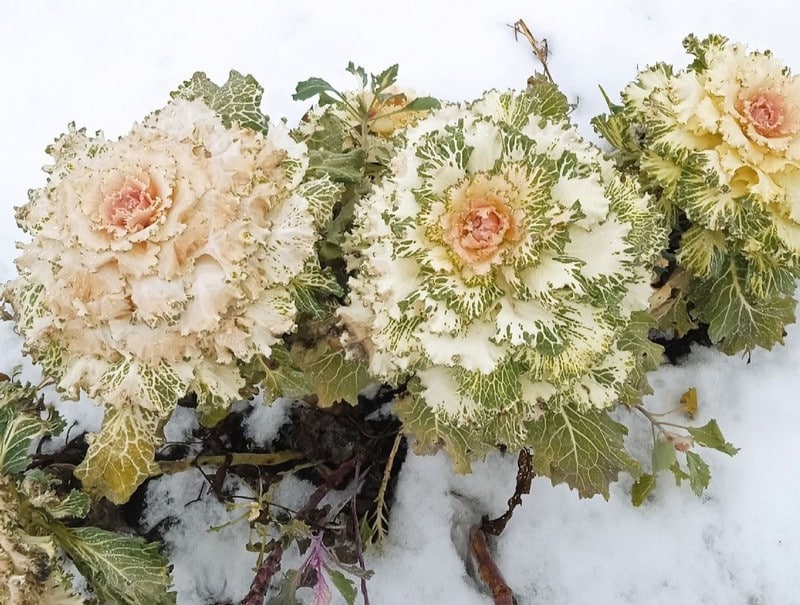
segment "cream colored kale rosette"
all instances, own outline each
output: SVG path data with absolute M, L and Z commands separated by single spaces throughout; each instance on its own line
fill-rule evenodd
M 75 472 L 87 490 L 124 503 L 138 484 L 158 469 L 153 461 L 160 429 L 181 396 L 194 391 L 203 422 L 213 424 L 223 417 L 245 383 L 238 364 L 259 355 L 267 357 L 281 336 L 294 329 L 296 308 L 291 294 L 293 283 L 316 264 L 315 248 L 320 223 L 328 217 L 340 188 L 327 179 L 305 180 L 306 146 L 293 142 L 283 124 L 269 124 L 259 109 L 261 90 L 252 78 L 233 73 L 227 85 L 218 88 L 199 73 L 174 95 L 174 100 L 133 127 L 129 133 L 113 141 L 72 128 L 48 150 L 54 161 L 46 187 L 31 192 L 29 203 L 18 209 L 19 226 L 32 237 L 17 261 L 19 277 L 7 285 L 5 295 L 30 355 L 70 398 L 84 391 L 107 408 L 101 433 L 90 436 L 89 454 Z
M 753 52 L 720 36 L 711 36 L 701 41 L 690 35 L 683 44 L 695 59 L 684 71 L 663 63 L 642 71 L 623 93 L 623 106 L 612 106 L 611 115 L 595 119 L 595 125 L 618 150 L 622 164 L 640 172 L 645 189 L 656 194 L 681 238 L 676 251 L 678 269 L 654 302 L 662 321 L 680 334 L 699 321 L 708 324 L 709 336 L 728 354 L 782 342 L 785 324 L 794 322 L 794 281 L 800 272 L 800 80 L 769 52 Z
M 576 487 L 581 495 L 605 493 L 619 471 L 637 469 L 621 445 L 624 428 L 609 419 L 605 412 L 619 402 L 635 403 L 645 388 L 644 371 L 660 360 L 660 349 L 647 342 L 650 261 L 660 250 L 666 235 L 648 198 L 638 195 L 636 184 L 624 182 L 596 148 L 583 141 L 568 120 L 569 105 L 555 86 L 539 78 L 526 93 L 490 92 L 466 107 L 448 107 L 433 113 L 407 132 L 407 144 L 392 161 L 392 174 L 358 207 L 353 238 L 349 305 L 340 311 L 350 352 L 368 356 L 372 373 L 397 383 L 412 375 L 408 394 L 394 408 L 422 452 L 444 446 L 460 471 L 467 471 L 472 460 L 501 444 L 513 450 L 533 445 L 535 471 Z

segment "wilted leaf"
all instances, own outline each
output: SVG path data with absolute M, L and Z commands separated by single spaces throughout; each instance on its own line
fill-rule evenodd
M 651 474 L 642 474 L 632 487 L 631 500 L 633 505 L 639 507 L 656 486 L 656 477 Z
M 89 448 L 83 461 L 74 471 L 75 476 L 82 482 L 84 490 L 96 497 L 105 497 L 115 504 L 124 504 L 142 482 L 150 476 L 159 472 L 159 467 L 154 461 L 158 429 L 162 419 L 159 414 L 136 406 L 129 406 L 123 409 L 113 408 L 107 409 L 101 432 L 87 437 Z
M 692 387 L 683 394 L 680 399 L 680 405 L 683 412 L 691 418 L 693 418 L 697 412 L 698 406 L 697 391 L 695 387 Z

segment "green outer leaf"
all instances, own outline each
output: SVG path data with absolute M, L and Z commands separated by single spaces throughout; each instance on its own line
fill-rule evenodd
M 103 605 L 171 605 L 176 603 L 176 594 L 168 591 L 171 581 L 168 569 L 168 562 L 159 552 L 159 544 L 148 543 L 141 539 L 123 536 L 104 530 L 92 527 L 69 528 L 55 521 L 52 526 L 54 537 L 71 558 L 80 572 L 86 577 Z
M 5 407 L 0 410 L 0 468 L 4 474 L 15 474 L 24 471 L 30 463 L 28 452 L 32 440 L 43 432 L 44 424 L 41 420 L 31 414 L 21 413 L 12 407 Z
M 644 502 L 648 495 L 652 492 L 656 485 L 656 477 L 651 474 L 642 474 L 632 487 L 631 500 L 633 506 L 639 506 Z
M 346 577 L 342 572 L 331 568 L 325 565 L 327 572 L 332 582 L 344 599 L 348 605 L 354 605 L 358 592 L 353 582 Z
M 292 100 L 301 101 L 307 100 L 319 94 L 332 92 L 338 94 L 336 90 L 325 80 L 317 77 L 313 77 L 306 80 L 299 82 L 296 87 L 295 92 L 292 96 Z
M 221 86 L 217 86 L 202 72 L 196 72 L 190 80 L 186 81 L 175 91 L 170 95 L 174 98 L 181 98 L 189 100 L 201 99 L 210 107 L 219 114 L 226 126 L 230 127 L 232 122 L 237 122 L 240 127 L 249 129 L 266 134 L 269 128 L 268 118 L 260 110 L 263 88 L 252 75 L 244 75 L 235 70 L 231 70 L 227 82 Z
M 730 456 L 734 456 L 740 450 L 730 443 L 726 441 L 715 419 L 712 419 L 705 425 L 701 427 L 690 427 L 687 429 L 698 444 L 726 453 Z
M 697 496 L 701 496 L 704 490 L 708 487 L 710 480 L 710 470 L 708 466 L 700 456 L 693 452 L 687 452 L 686 456 L 689 473 L 689 480 L 692 489 Z
M 440 101 L 432 97 L 427 96 L 425 97 L 417 97 L 405 105 L 400 111 L 424 111 L 436 109 L 441 107 Z
M 579 411 L 564 406 L 562 410 L 548 413 L 538 420 L 529 424 L 529 438 L 533 451 L 533 466 L 537 474 L 550 477 L 553 485 L 564 482 L 577 491 L 580 498 L 602 494 L 605 499 L 609 499 L 609 484 L 617 479 L 620 472 L 625 471 L 638 478 L 640 472 L 639 463 L 629 456 L 624 447 L 623 439 L 627 432 L 626 427 L 612 420 L 605 411 L 595 409 Z
M 89 496 L 83 492 L 76 490 L 71 490 L 67 496 L 57 503 L 50 504 L 46 504 L 45 508 L 50 515 L 55 519 L 74 518 L 85 518 L 88 514 L 91 508 L 91 501 Z
M 365 364 L 360 361 L 347 359 L 344 351 L 330 346 L 323 340 L 313 349 L 303 349 L 296 347 L 292 349 L 292 355 L 296 361 L 298 366 L 310 376 L 314 386 L 313 391 L 317 396 L 318 400 L 317 404 L 321 407 L 328 407 L 339 401 L 344 401 L 353 405 L 357 403 L 359 393 L 373 381 Z
M 754 300 L 746 295 L 744 281 L 744 269 L 739 266 L 731 259 L 724 272 L 715 279 L 704 281 L 697 285 L 695 296 L 696 311 L 701 319 L 709 324 L 708 334 L 722 351 L 728 354 L 751 350 L 757 347 L 769 349 L 776 343 L 783 343 L 784 326 L 795 322 L 795 311 L 796 301 L 790 296 L 777 295 L 766 299 Z

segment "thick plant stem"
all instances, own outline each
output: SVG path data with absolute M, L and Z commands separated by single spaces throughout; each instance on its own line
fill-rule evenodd
M 478 575 L 492 596 L 494 605 L 514 605 L 513 591 L 506 583 L 490 552 L 486 533 L 480 524 L 472 527 L 469 533 L 469 549 L 477 568 Z
M 272 579 L 281 568 L 281 561 L 283 553 L 283 548 L 280 543 L 276 543 L 273 549 L 259 568 L 248 593 L 242 601 L 240 605 L 263 605 L 264 598 L 267 590 Z
M 241 465 L 264 466 L 273 466 L 300 459 L 304 456 L 296 451 L 286 450 L 281 452 L 271 453 L 233 453 L 222 455 L 202 455 L 197 457 L 177 460 L 163 460 L 157 461 L 159 468 L 159 474 L 173 474 L 201 466 L 221 466 L 227 464 L 228 466 Z

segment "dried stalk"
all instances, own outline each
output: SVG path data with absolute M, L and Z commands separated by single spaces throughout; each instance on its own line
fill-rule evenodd
M 469 547 L 476 564 L 479 576 L 491 594 L 495 605 L 514 605 L 513 591 L 506 583 L 490 552 L 486 534 L 480 524 L 472 527 L 469 533 Z
M 541 42 L 536 39 L 528 27 L 522 19 L 518 19 L 512 26 L 516 40 L 520 34 L 527 39 L 532 49 L 533 54 L 540 63 L 546 76 L 550 82 L 554 83 L 554 80 L 549 70 L 548 64 L 549 50 L 547 40 L 543 38 Z

